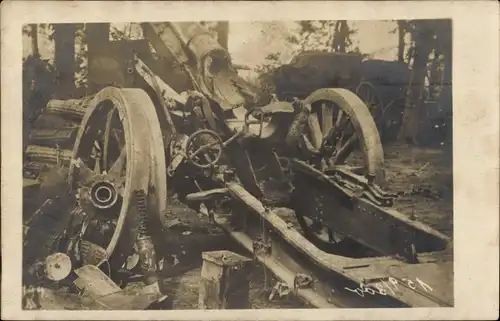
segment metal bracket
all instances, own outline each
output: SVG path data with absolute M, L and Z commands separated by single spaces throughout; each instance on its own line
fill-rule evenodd
M 336 168 L 331 176 L 337 183 L 351 191 L 355 197 L 359 198 L 363 198 L 379 206 L 388 207 L 393 207 L 394 199 L 398 195 L 384 191 L 378 186 L 373 183 L 369 182 L 365 179 L 356 175 L 350 173 L 340 168 Z

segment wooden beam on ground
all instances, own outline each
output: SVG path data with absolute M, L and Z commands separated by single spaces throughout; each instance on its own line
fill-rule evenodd
M 34 145 L 28 145 L 25 151 L 25 156 L 28 161 L 43 163 L 56 164 L 69 164 L 71 157 L 72 151 L 64 149 L 59 149 Z
M 93 96 L 89 96 L 81 99 L 75 99 L 61 100 L 53 99 L 48 102 L 45 111 L 51 114 L 56 114 L 64 118 L 68 118 L 80 120 L 83 118 L 87 106 L 90 102 Z
M 200 287 L 199 298 L 199 309 L 246 309 L 250 308 L 249 299 L 249 280 L 248 276 L 252 266 L 252 260 L 248 258 L 229 251 L 214 251 L 202 253 L 203 264 L 201 274 L 202 278 Z

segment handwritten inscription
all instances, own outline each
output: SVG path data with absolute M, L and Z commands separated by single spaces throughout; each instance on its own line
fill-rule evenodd
M 374 284 L 374 288 L 365 286 L 362 282 L 358 288 L 353 289 L 346 287 L 344 289 L 357 294 L 362 297 L 365 297 L 365 294 L 370 295 L 386 295 L 390 294 L 395 295 L 398 290 L 399 292 L 399 286 L 404 286 L 409 288 L 413 290 L 420 288 L 427 292 L 432 292 L 433 288 L 418 278 L 416 278 L 413 280 L 406 278 L 401 279 L 402 282 L 398 282 L 396 278 L 389 277 L 387 281 L 381 280 L 380 279 L 381 283 Z

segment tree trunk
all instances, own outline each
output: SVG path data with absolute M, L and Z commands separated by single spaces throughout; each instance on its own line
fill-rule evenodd
M 445 119 L 446 129 L 445 140 L 448 144 L 444 145 L 451 149 L 447 150 L 451 154 L 452 141 L 453 137 L 453 124 L 452 117 L 453 111 L 452 104 L 453 106 L 452 97 L 452 39 L 451 20 L 442 20 L 438 23 L 437 34 L 437 39 L 441 47 L 443 57 L 443 61 L 442 61 L 444 69 L 443 71 L 442 88 L 439 99 L 439 105 L 446 110 L 446 114 L 447 118 Z
M 228 50 L 228 43 L 229 27 L 229 23 L 228 21 L 224 21 L 222 22 L 218 22 L 217 25 L 216 29 L 218 41 L 221 46 L 225 49 Z
M 404 62 L 404 57 L 405 43 L 404 38 L 406 31 L 406 22 L 404 21 L 398 21 L 398 61 L 403 62 Z
M 341 20 L 336 22 L 334 35 L 332 47 L 334 52 L 338 52 L 345 53 L 346 51 L 347 43 L 347 39 L 349 36 L 349 28 L 346 20 Z
M 419 23 L 416 27 L 412 35 L 415 41 L 414 56 L 412 67 L 412 75 L 409 88 L 408 97 L 403 116 L 401 129 L 399 135 L 399 140 L 402 140 L 412 144 L 418 144 L 416 137 L 418 132 L 419 122 L 418 111 L 423 101 L 423 95 L 425 87 L 425 79 L 427 72 L 427 64 L 429 55 L 432 50 L 432 33 L 428 27 Z
M 441 97 L 443 103 L 451 105 L 452 89 L 452 42 L 451 21 L 447 20 L 441 22 L 437 24 L 438 26 L 437 30 L 438 35 L 437 40 L 441 46 L 441 50 L 443 55 L 443 62 L 444 66 L 443 77 L 443 91 Z
M 75 73 L 76 69 L 75 56 L 75 46 L 76 24 L 54 24 L 55 56 L 55 66 L 57 74 L 58 91 L 57 96 L 62 99 L 67 99 L 72 97 L 75 91 Z
M 431 62 L 429 69 L 429 95 L 430 99 L 435 100 L 438 98 L 441 88 L 441 83 L 442 75 L 439 67 L 441 63 L 440 58 L 442 55 L 440 48 L 436 48 L 434 51 L 434 56 Z
M 89 50 L 94 46 L 98 46 L 100 44 L 109 42 L 110 32 L 110 23 L 86 23 L 85 26 L 85 30 L 87 42 Z
M 89 93 L 94 93 L 102 89 L 102 84 L 96 83 L 93 75 L 95 71 L 94 63 L 95 63 L 97 57 L 101 47 L 105 46 L 109 43 L 110 33 L 110 23 L 87 23 L 84 30 L 86 38 L 87 46 L 87 89 Z
M 32 24 L 30 25 L 31 29 L 31 36 L 32 52 L 32 56 L 37 57 L 39 57 L 38 37 L 38 29 L 37 24 Z

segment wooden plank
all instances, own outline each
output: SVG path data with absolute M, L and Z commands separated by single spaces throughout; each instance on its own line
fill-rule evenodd
M 143 310 L 149 307 L 151 304 L 163 301 L 168 297 L 160 292 L 158 282 L 150 285 L 142 287 L 136 287 L 131 291 L 122 291 L 103 297 L 98 298 L 97 301 L 102 304 L 110 307 L 114 310 Z
M 81 290 L 85 293 L 96 299 L 100 297 L 105 296 L 116 293 L 121 291 L 121 288 L 117 285 L 97 267 L 93 265 L 86 265 L 74 271 L 78 276 L 74 283 Z

